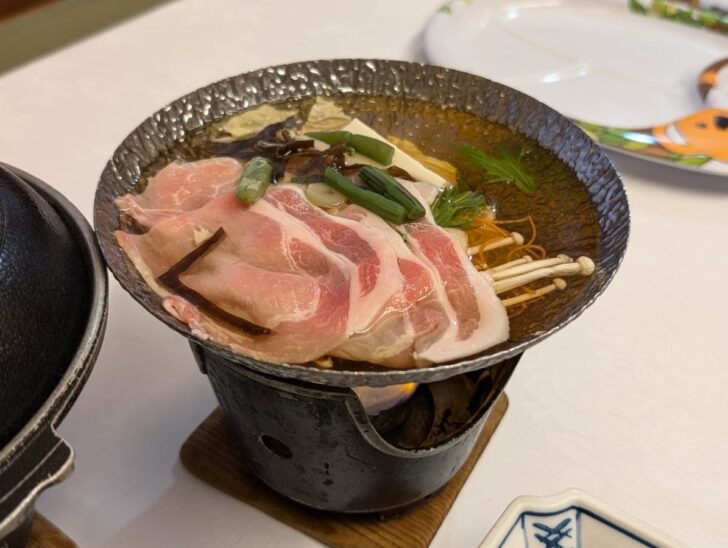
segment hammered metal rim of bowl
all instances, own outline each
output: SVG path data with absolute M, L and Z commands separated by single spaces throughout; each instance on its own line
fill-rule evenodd
M 602 149 L 567 118 L 532 97 L 484 78 L 456 70 L 410 62 L 367 59 L 336 59 L 292 63 L 263 68 L 224 79 L 187 94 L 154 113 L 124 139 L 104 168 L 96 192 L 94 207 L 94 224 L 101 248 L 109 268 L 124 289 L 153 315 L 184 336 L 205 346 L 234 362 L 264 373 L 333 386 L 381 386 L 413 381 L 431 382 L 492 365 L 522 352 L 572 322 L 606 289 L 621 264 L 629 233 L 629 211 L 626 194 L 618 173 Z M 191 132 L 239 111 L 265 103 L 306 98 L 317 95 L 330 96 L 343 94 L 385 95 L 407 99 L 420 99 L 445 107 L 451 107 L 500 124 L 537 141 L 543 147 L 553 152 L 577 174 L 591 196 L 600 226 L 600 255 L 589 291 L 563 320 L 519 343 L 504 343 L 478 356 L 450 363 L 415 369 L 346 370 L 317 368 L 307 365 L 269 362 L 237 354 L 223 345 L 198 339 L 188 327 L 165 311 L 156 295 L 126 259 L 112 234 L 119 228 L 119 212 L 113 203 L 114 198 L 132 190 L 141 174 L 159 155 Z

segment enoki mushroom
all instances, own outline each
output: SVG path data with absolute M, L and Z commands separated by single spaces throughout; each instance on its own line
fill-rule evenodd
M 594 261 L 587 257 L 580 257 L 575 260 L 564 254 L 549 258 L 545 249 L 536 243 L 537 229 L 531 216 L 510 220 L 496 220 L 488 213 L 473 221 L 471 228 L 467 230 L 468 242 L 468 252 L 475 267 L 487 277 L 512 317 L 519 314 L 533 301 L 556 291 L 564 290 L 568 285 L 564 277 L 589 276 L 595 271 Z M 527 229 L 528 239 L 520 232 L 508 231 L 503 227 L 516 227 L 520 225 Z M 535 284 L 548 279 L 550 283 L 536 287 Z

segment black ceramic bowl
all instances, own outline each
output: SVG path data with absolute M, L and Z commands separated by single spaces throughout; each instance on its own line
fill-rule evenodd
M 107 310 L 107 275 L 93 232 L 87 221 L 73 205 L 54 189 L 28 174 L 0 163 L 0 329 L 0 459 L 0 545 L 22 546 L 29 531 L 35 499 L 43 489 L 64 479 L 73 469 L 73 449 L 55 434 L 55 429 L 75 401 L 95 362 L 104 334 Z
M 157 295 L 152 291 L 124 255 L 112 234 L 120 227 L 120 214 L 113 199 L 133 190 L 142 173 L 189 135 L 204 126 L 255 105 L 322 95 L 388 96 L 404 100 L 423 100 L 438 106 L 462 111 L 501 125 L 536 141 L 543 148 L 554 153 L 577 176 L 585 191 L 560 211 L 547 204 L 550 230 L 559 234 L 558 251 L 589 250 L 598 268 L 588 280 L 570 287 L 545 307 L 535 307 L 513 321 L 511 339 L 476 356 L 454 362 L 417 369 L 394 370 L 377 367 L 361 367 L 321 369 L 306 365 L 270 363 L 240 355 L 223 346 L 207 341 L 199 344 L 230 361 L 267 374 L 333 386 L 382 386 L 410 381 L 431 382 L 489 366 L 521 353 L 571 322 L 585 310 L 607 286 L 616 272 L 625 250 L 629 231 L 629 213 L 627 199 L 620 178 L 604 152 L 583 132 L 564 116 L 536 100 L 510 88 L 470 74 L 438 67 L 398 61 L 370 60 L 328 60 L 296 63 L 262 69 L 229 78 L 192 92 L 151 115 L 122 142 L 103 171 L 95 197 L 94 220 L 98 238 L 108 265 L 123 287 L 152 314 L 188 338 L 196 340 L 189 328 L 164 310 Z M 587 237 L 577 236 L 572 221 L 578 216 L 588 218 L 592 229 Z

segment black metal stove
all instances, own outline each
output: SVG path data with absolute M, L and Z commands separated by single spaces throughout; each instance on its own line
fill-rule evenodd
M 374 416 L 368 415 L 362 402 L 353 390 L 277 378 L 245 368 L 193 342 L 192 348 L 201 370 L 207 374 L 245 457 L 245 465 L 274 490 L 304 505 L 324 510 L 349 513 L 386 512 L 413 504 L 443 487 L 465 462 L 480 433 L 489 411 L 513 372 L 520 355 L 482 371 L 467 373 L 429 384 L 420 384 L 411 396 L 403 402 Z

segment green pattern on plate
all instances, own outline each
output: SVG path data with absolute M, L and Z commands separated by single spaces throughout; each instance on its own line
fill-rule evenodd
M 694 26 L 712 29 L 724 33 L 728 33 L 728 13 L 712 9 L 697 8 L 683 3 L 664 0 L 628 0 L 628 4 L 631 10 L 636 13 L 648 15 L 653 15 L 670 20 Z
M 649 129 L 641 130 L 612 127 L 581 121 L 575 121 L 588 135 L 598 143 L 605 146 L 662 158 L 668 161 L 689 166 L 700 166 L 710 161 L 712 157 L 705 155 L 684 155 L 668 151 L 660 145 Z

